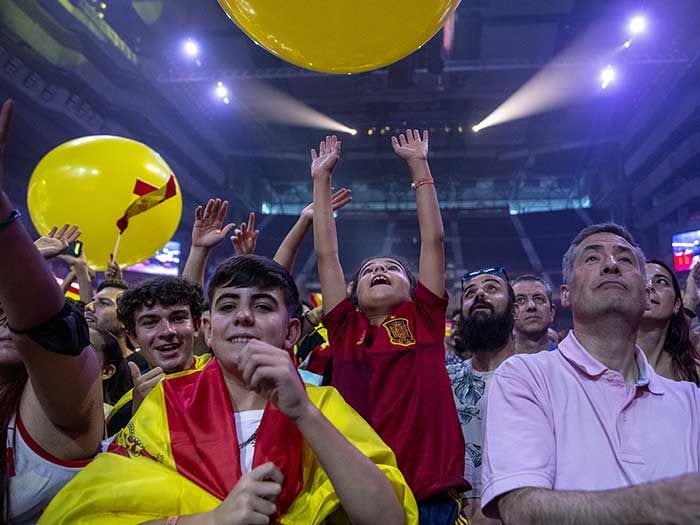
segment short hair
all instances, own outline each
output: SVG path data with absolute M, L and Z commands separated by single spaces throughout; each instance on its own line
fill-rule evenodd
M 101 291 L 106 288 L 116 288 L 124 290 L 128 290 L 131 286 L 125 281 L 120 279 L 110 280 L 109 279 L 101 282 L 98 286 L 95 293 L 99 293 Z
M 553 305 L 553 294 L 551 286 L 545 279 L 536 275 L 532 274 L 524 274 L 517 277 L 511 284 L 512 287 L 521 282 L 537 282 L 543 285 L 548 299 L 550 304 Z
M 562 266 L 563 283 L 566 284 L 570 282 L 573 274 L 573 267 L 576 249 L 585 239 L 595 234 L 602 233 L 610 233 L 622 238 L 632 246 L 638 260 L 640 270 L 645 281 L 646 279 L 645 262 L 646 258 L 640 247 L 638 246 L 630 232 L 624 227 L 618 224 L 609 222 L 591 225 L 581 230 L 574 239 L 563 257 Z
M 371 261 L 377 259 L 391 259 L 399 263 L 407 275 L 409 282 L 411 297 L 414 298 L 415 290 L 417 286 L 417 280 L 411 270 L 408 262 L 401 257 L 393 255 L 380 255 L 376 256 L 370 257 L 362 261 L 353 275 L 351 282 L 350 300 L 355 307 L 359 308 L 359 302 L 357 294 L 358 283 L 360 276 L 360 272 L 365 265 Z
M 196 321 L 200 319 L 203 311 L 203 295 L 201 287 L 197 284 L 178 277 L 160 276 L 145 280 L 133 287 L 126 290 L 117 298 L 117 317 L 124 325 L 127 330 L 133 334 L 135 330 L 135 315 L 140 308 L 158 305 L 166 306 L 183 305 L 189 306 L 192 318 Z
M 298 289 L 290 273 L 283 267 L 275 261 L 259 255 L 249 254 L 250 255 L 234 256 L 224 261 L 217 267 L 210 281 L 207 293 L 210 309 L 213 305 L 214 295 L 219 288 L 230 287 L 246 288 L 256 287 L 262 290 L 273 290 L 278 289 L 282 292 L 288 314 L 291 318 L 301 319 L 302 309 Z

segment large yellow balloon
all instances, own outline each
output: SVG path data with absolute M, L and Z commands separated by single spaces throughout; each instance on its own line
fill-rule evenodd
M 428 41 L 442 26 L 461 0 L 218 0 L 222 8 L 245 33 L 264 48 L 283 59 L 304 68 L 327 73 L 354 73 L 368 71 L 391 64 L 405 57 Z
M 138 197 L 133 192 L 137 178 L 154 187 L 164 187 L 173 172 L 159 154 L 139 142 L 115 136 L 91 136 L 70 141 L 55 148 L 42 159 L 33 172 L 28 189 L 28 208 L 35 227 L 43 235 L 53 227 L 67 223 L 79 225 L 89 264 L 99 270 L 105 270 L 119 233 L 116 224 L 128 207 Z M 177 185 L 177 195 L 132 218 L 121 239 L 117 259 L 120 264 L 131 265 L 150 258 L 171 239 L 179 224 L 182 210 L 181 191 Z

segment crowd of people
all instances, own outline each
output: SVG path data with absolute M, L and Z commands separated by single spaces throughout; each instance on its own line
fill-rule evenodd
M 560 304 L 572 311 L 573 329 L 561 337 L 553 328 L 556 309 L 550 282 L 538 275 L 509 276 L 505 267 L 496 265 L 466 273 L 461 280 L 460 308 L 450 314 L 453 329 L 445 338 L 448 298 L 445 285 L 444 231 L 433 177 L 428 164 L 429 133 L 410 129 L 390 141 L 397 158 L 406 165 L 415 197 L 421 246 L 416 274 L 409 263 L 391 254 L 378 254 L 362 262 L 346 283 L 333 213 L 352 200 L 349 189 L 333 190 L 333 176 L 341 155 L 341 141 L 329 135 L 311 153 L 312 200 L 271 259 L 256 252 L 255 214 L 237 227 L 226 223 L 228 202 L 217 198 L 196 209 L 190 253 L 181 277 L 156 277 L 129 284 L 113 259 L 98 287 L 84 257 L 63 253 L 80 234 L 79 225 L 59 227 L 34 241 L 0 184 L 0 428 L 6 461 L 0 462 L 0 523 L 299 524 L 497 524 L 700 523 L 700 364 L 695 323 L 700 265 L 694 267 L 683 291 L 673 271 L 660 260 L 648 260 L 625 227 L 608 222 L 582 229 L 563 256 Z M 292 276 L 296 255 L 308 230 L 312 230 L 323 301 L 319 307 L 303 303 Z M 235 253 L 206 277 L 207 262 L 212 249 L 230 237 Z M 14 104 L 6 102 L 0 116 L 0 157 L 7 141 Z M 72 269 L 61 289 L 48 260 L 61 257 Z M 72 278 L 80 282 L 80 301 L 67 300 L 64 289 Z

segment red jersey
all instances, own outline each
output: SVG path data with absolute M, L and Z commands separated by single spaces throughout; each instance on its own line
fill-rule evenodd
M 365 418 L 395 453 L 399 467 L 419 502 L 450 488 L 461 490 L 469 488 L 463 477 L 465 445 L 445 364 L 444 332 L 447 298 L 440 298 L 419 283 L 415 292 L 415 302 L 405 300 L 380 326 L 372 327 L 366 316 L 354 307 L 349 299 L 345 299 L 323 318 L 328 331 L 333 361 L 332 382 L 349 404 Z

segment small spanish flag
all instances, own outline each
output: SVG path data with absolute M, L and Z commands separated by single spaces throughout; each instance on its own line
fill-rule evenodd
M 124 214 L 117 222 L 117 226 L 121 236 L 128 226 L 129 219 L 154 207 L 177 194 L 177 187 L 175 177 L 171 174 L 166 184 L 159 188 L 145 182 L 139 179 L 136 182 L 133 193 L 139 196 L 136 200 L 129 205 Z

